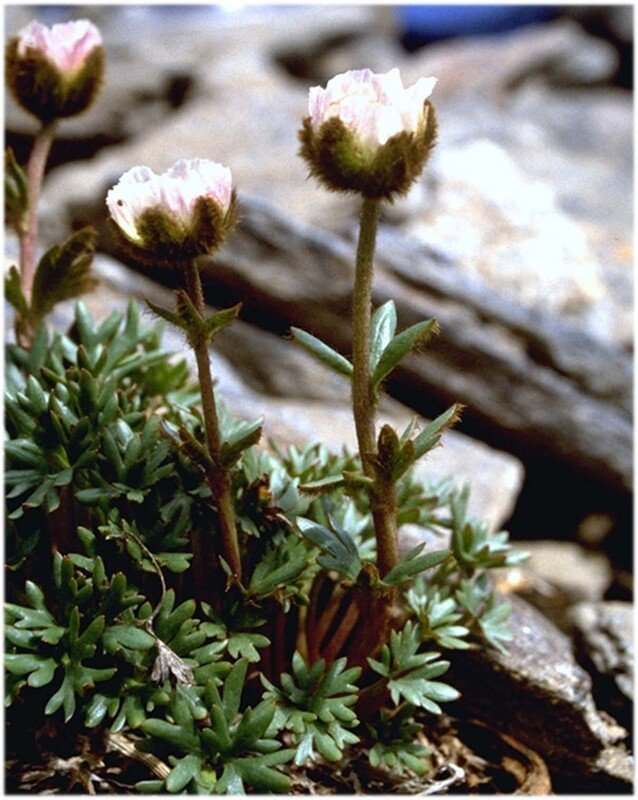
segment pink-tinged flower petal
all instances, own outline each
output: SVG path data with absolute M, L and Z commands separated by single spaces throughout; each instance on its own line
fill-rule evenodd
M 107 193 L 106 202 L 110 215 L 127 238 L 134 242 L 140 243 L 140 237 L 137 230 L 137 222 L 139 218 L 147 208 L 157 207 L 161 202 L 161 194 L 158 190 L 158 177 L 150 168 L 143 166 L 137 166 L 124 173 L 117 184 Z
M 421 78 L 412 87 L 404 88 L 399 70 L 395 68 L 384 74 L 376 74 L 368 69 L 350 71 L 331 78 L 325 87 L 312 87 L 309 92 L 309 112 L 313 129 L 318 130 L 324 122 L 333 117 L 339 118 L 355 135 L 362 146 L 371 149 L 381 146 L 393 136 L 403 131 L 410 133 L 417 132 L 424 119 L 424 102 L 431 94 L 436 83 L 436 78 Z
M 33 20 L 21 30 L 18 36 L 18 56 L 24 57 L 28 48 L 34 48 L 43 52 L 47 49 L 48 43 L 48 28 L 37 20 Z
M 371 103 L 366 98 L 356 97 L 348 97 L 341 103 L 339 117 L 347 127 L 355 133 L 359 141 L 364 147 L 373 148 L 386 143 L 389 138 L 402 130 L 402 123 L 401 116 L 395 108 Z
M 438 79 L 434 77 L 421 77 L 417 81 L 413 86 L 406 90 L 412 98 L 417 102 L 424 103 L 427 98 L 431 95 L 438 81 Z
M 312 87 L 309 91 L 309 101 L 308 105 L 309 113 L 313 127 L 317 127 L 324 119 L 326 103 L 326 91 L 321 87 Z
M 106 201 L 110 214 L 125 236 L 135 243 L 141 244 L 141 237 L 138 231 L 138 223 L 144 212 L 152 208 L 160 210 L 185 230 L 191 229 L 193 221 L 193 214 L 197 199 L 210 198 L 217 204 L 224 215 L 228 212 L 232 199 L 232 175 L 230 169 L 214 162 L 203 159 L 182 159 L 161 175 L 156 175 L 149 167 L 140 166 L 132 168 L 121 177 L 117 185 L 108 192 Z
M 398 103 L 403 96 L 405 92 L 399 69 L 395 68 L 384 74 L 373 75 L 372 82 L 376 92 L 379 102 L 390 105 Z
M 183 182 L 184 191 L 188 193 L 191 200 L 191 208 L 195 205 L 196 200 L 201 197 L 209 197 L 216 201 L 226 213 L 230 205 L 232 196 L 232 177 L 230 169 L 212 161 L 197 158 L 188 160 L 183 159 L 175 164 L 166 174 L 172 178 L 176 178 Z
M 42 56 L 52 64 L 65 76 L 76 72 L 83 66 L 87 58 L 95 48 L 102 45 L 102 37 L 96 26 L 87 19 L 55 24 L 51 29 L 37 21 L 33 21 L 23 28 L 18 35 L 18 56 L 24 57 L 29 48 L 38 50 Z

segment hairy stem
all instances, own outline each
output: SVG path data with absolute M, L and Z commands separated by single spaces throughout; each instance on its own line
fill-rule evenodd
M 241 561 L 231 491 L 231 477 L 227 469 L 220 464 L 221 446 L 221 439 L 207 342 L 200 336 L 193 344 L 199 378 L 207 447 L 213 462 L 212 468 L 208 471 L 207 480 L 217 506 L 222 547 L 222 555 L 230 567 L 233 576 L 237 581 L 241 581 L 242 575 Z M 186 264 L 184 268 L 189 297 L 200 314 L 204 316 L 204 302 L 201 281 L 197 265 L 195 261 Z
M 38 233 L 38 207 L 44 172 L 47 159 L 54 138 L 57 122 L 53 121 L 43 125 L 36 135 L 27 165 L 28 205 L 26 224 L 21 231 L 19 236 L 21 287 L 27 302 L 31 302 L 32 287 L 36 269 L 37 243 Z
M 387 574 L 396 564 L 398 559 L 396 523 L 396 504 L 394 486 L 389 482 L 380 480 L 375 468 L 376 454 L 375 429 L 376 402 L 370 387 L 370 334 L 373 262 L 380 205 L 380 200 L 363 198 L 360 219 L 360 230 L 356 258 L 356 265 L 352 312 L 353 318 L 353 348 L 352 403 L 359 451 L 364 473 L 376 482 L 371 494 L 371 506 L 377 545 L 377 565 L 381 576 Z

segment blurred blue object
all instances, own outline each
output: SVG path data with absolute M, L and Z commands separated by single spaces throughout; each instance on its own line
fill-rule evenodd
M 554 17 L 560 10 L 560 6 L 538 5 L 410 5 L 395 6 L 396 18 L 407 45 L 419 46 L 435 40 L 459 36 L 478 35 L 505 32 L 533 23 L 546 21 Z

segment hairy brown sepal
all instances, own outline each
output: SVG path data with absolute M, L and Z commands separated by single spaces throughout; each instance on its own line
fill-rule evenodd
M 219 206 L 213 199 L 203 197 L 198 200 L 194 208 L 192 225 L 186 228 L 161 207 L 147 209 L 137 222 L 137 230 L 141 240 L 140 244 L 133 242 L 126 237 L 113 219 L 109 217 L 109 228 L 123 250 L 135 261 L 145 265 L 171 268 L 178 267 L 201 255 L 211 255 L 219 248 L 227 236 L 231 234 L 237 224 L 238 218 L 236 191 L 233 189 L 230 206 L 224 215 Z

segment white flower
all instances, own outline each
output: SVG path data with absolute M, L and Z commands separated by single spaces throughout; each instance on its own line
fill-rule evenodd
M 317 132 L 326 121 L 337 116 L 365 148 L 375 149 L 383 145 L 392 137 L 402 132 L 417 134 L 425 122 L 424 111 L 424 102 L 431 94 L 437 81 L 434 77 L 421 78 L 410 88 L 405 89 L 397 67 L 384 74 L 376 74 L 368 69 L 350 71 L 336 76 L 327 82 L 326 88 L 312 87 L 309 93 L 309 113 L 313 130 Z
M 29 49 L 37 50 L 41 56 L 57 68 L 62 75 L 72 75 L 84 66 L 86 60 L 95 48 L 102 45 L 102 37 L 96 26 L 88 20 L 83 19 L 53 25 L 50 29 L 35 19 L 22 29 L 18 35 L 17 53 L 18 57 L 23 58 L 27 55 Z
M 309 93 L 309 115 L 303 120 L 299 135 L 301 145 L 300 154 L 310 166 L 310 173 L 332 190 L 361 193 L 364 197 L 390 200 L 406 193 L 422 172 L 435 142 L 437 129 L 435 110 L 429 98 L 437 81 L 434 77 L 420 78 L 412 87 L 404 88 L 399 71 L 396 67 L 385 74 L 376 74 L 368 69 L 349 71 L 330 79 L 325 87 L 312 87 Z
M 144 245 L 138 226 L 143 215 L 149 210 L 156 210 L 165 215 L 175 227 L 182 230 L 186 237 L 195 223 L 194 212 L 198 199 L 211 199 L 224 217 L 228 213 L 232 200 L 232 177 L 230 169 L 212 161 L 197 158 L 181 160 L 159 176 L 146 166 L 133 167 L 122 176 L 117 185 L 108 192 L 106 202 L 111 216 L 125 236 L 136 245 Z

